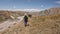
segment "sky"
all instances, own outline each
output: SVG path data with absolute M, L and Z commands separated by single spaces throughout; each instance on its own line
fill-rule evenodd
M 46 9 L 56 7 L 60 7 L 60 0 L 0 0 L 0 9 Z

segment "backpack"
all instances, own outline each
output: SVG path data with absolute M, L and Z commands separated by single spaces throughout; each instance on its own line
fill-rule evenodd
M 28 21 L 28 17 L 26 16 L 24 16 L 24 20 L 27 21 Z

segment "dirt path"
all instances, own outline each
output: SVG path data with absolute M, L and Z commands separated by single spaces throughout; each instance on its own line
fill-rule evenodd
M 12 20 L 5 21 L 4 23 L 0 24 L 0 32 L 4 31 L 6 29 L 10 26 L 14 24 L 15 23 L 21 22 L 23 18 L 24 17 L 17 17 L 18 19 L 12 21 Z

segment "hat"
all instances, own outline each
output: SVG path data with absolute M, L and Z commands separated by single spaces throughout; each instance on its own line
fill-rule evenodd
M 23 15 L 28 15 L 26 13 Z

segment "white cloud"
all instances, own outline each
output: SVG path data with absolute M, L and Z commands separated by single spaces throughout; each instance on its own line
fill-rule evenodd
M 13 11 L 21 11 L 32 12 L 38 12 L 43 10 L 45 9 L 13 9 L 15 10 L 11 9 L 0 9 L 0 10 L 4 10 Z
M 60 4 L 60 1 L 59 1 L 54 2 Z

